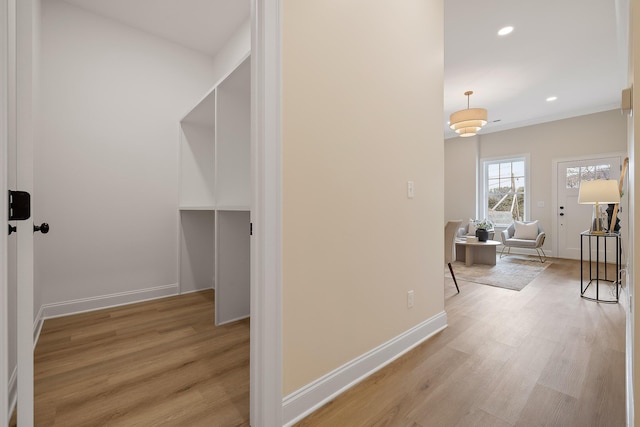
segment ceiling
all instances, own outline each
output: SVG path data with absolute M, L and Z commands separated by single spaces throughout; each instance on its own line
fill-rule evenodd
M 241 24 L 249 18 L 250 6 L 250 0 L 63 0 L 66 2 L 114 20 L 137 28 L 154 35 L 209 55 L 214 56 Z
M 627 65 L 627 25 L 618 25 L 618 21 L 624 23 L 628 18 L 628 0 L 445 0 L 445 70 L 444 99 L 445 121 L 455 111 L 468 107 L 464 91 L 475 91 L 470 100 L 470 106 L 488 109 L 489 122 L 480 134 L 591 113 L 619 108 L 622 89 L 626 87 Z M 506 26 L 513 26 L 515 31 L 505 36 L 497 36 L 498 30 Z M 457 136 L 444 122 L 445 138 Z M 558 97 L 553 103 L 545 100 L 552 96 Z
M 445 56 L 444 115 L 446 121 L 452 112 L 466 108 L 467 102 L 464 91 L 473 90 L 470 106 L 488 108 L 489 123 L 480 133 L 486 133 L 606 110 L 619 108 L 621 90 L 626 86 L 627 64 L 627 23 L 628 0 L 445 0 Z M 249 18 L 250 0 L 64 0 L 67 2 L 209 55 L 215 55 L 242 22 Z M 496 32 L 507 24 L 516 28 L 510 35 L 499 37 Z M 443 123 L 445 138 L 457 136 Z M 547 102 L 546 97 L 557 96 L 557 101 Z

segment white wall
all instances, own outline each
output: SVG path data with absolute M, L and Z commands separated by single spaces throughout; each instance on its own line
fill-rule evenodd
M 225 77 L 240 65 L 250 52 L 251 48 L 251 28 L 250 21 L 248 20 L 241 25 L 229 39 L 221 50 L 216 54 L 212 75 L 216 83 Z
M 178 194 L 177 165 L 178 122 L 216 82 L 216 64 L 212 58 L 170 43 L 56 0 L 50 0 L 43 3 L 42 82 L 43 136 L 37 144 L 35 161 L 38 222 L 49 222 L 51 232 L 36 242 L 36 282 L 45 305 L 83 298 L 90 299 L 116 293 L 123 293 L 177 284 L 177 208 Z
M 554 216 L 552 194 L 553 160 L 597 154 L 618 152 L 623 153 L 627 151 L 627 139 L 626 118 L 618 109 L 604 112 L 582 116 L 520 128 L 486 134 L 478 134 L 477 141 L 471 141 L 467 147 L 463 138 L 445 140 L 446 190 L 446 200 L 445 211 L 448 218 L 457 218 L 468 219 L 471 212 L 476 213 L 475 194 L 477 187 L 475 168 L 471 170 L 470 165 L 476 165 L 479 159 L 523 154 L 528 153 L 530 157 L 530 218 L 539 220 L 547 235 L 544 247 L 550 254 L 553 247 L 554 238 L 552 225 Z M 538 207 L 537 202 L 544 202 L 544 207 Z M 460 172 L 460 180 L 454 178 Z

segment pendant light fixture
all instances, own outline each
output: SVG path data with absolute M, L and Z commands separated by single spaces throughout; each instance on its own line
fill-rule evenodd
M 487 110 L 482 108 L 469 108 L 469 99 L 473 92 L 474 91 L 468 91 L 464 93 L 468 99 L 468 107 L 467 109 L 454 112 L 450 117 L 450 128 L 462 137 L 467 137 L 474 136 L 483 126 L 487 124 Z

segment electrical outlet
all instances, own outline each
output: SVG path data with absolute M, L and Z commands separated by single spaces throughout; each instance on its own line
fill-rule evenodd
M 414 305 L 414 292 L 413 290 L 409 290 L 407 293 L 407 308 L 412 308 Z

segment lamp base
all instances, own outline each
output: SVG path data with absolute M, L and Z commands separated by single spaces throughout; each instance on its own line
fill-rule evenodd
M 594 235 L 602 235 L 606 234 L 607 230 L 608 230 L 606 218 L 608 218 L 605 211 L 604 215 L 602 214 L 601 209 L 599 203 L 596 203 L 594 207 L 592 219 L 591 224 L 590 233 Z

